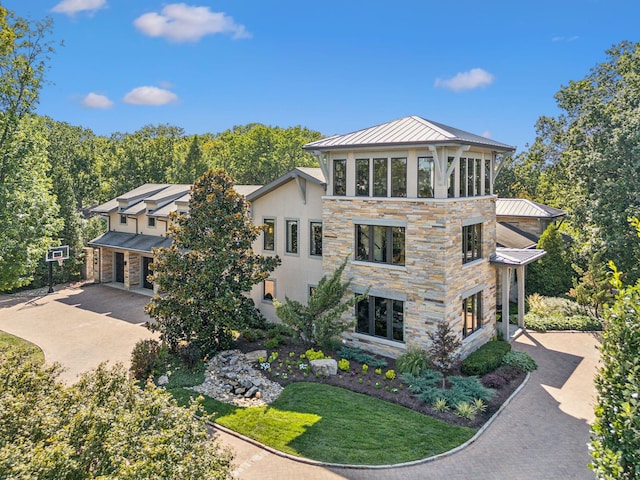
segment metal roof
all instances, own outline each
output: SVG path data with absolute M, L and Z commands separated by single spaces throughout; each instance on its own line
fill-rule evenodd
M 343 135 L 336 135 L 314 142 L 307 144 L 302 148 L 309 150 L 328 150 L 358 147 L 391 146 L 409 146 L 445 144 L 470 144 L 503 152 L 515 152 L 515 147 L 452 127 L 416 116 L 408 116 L 386 123 Z
M 537 249 L 527 249 L 505 248 L 496 248 L 496 253 L 491 255 L 490 262 L 497 265 L 516 266 L 523 266 L 539 259 L 547 253 L 545 250 Z
M 496 222 L 496 245 L 500 247 L 524 249 L 529 249 L 534 247 L 537 245 L 539 238 L 531 233 L 522 230 L 510 224 L 503 222 Z
M 145 253 L 153 253 L 153 248 L 168 247 L 172 245 L 173 239 L 165 237 L 109 231 L 87 243 L 93 246 L 114 248 Z
M 239 194 L 245 197 L 262 187 L 262 185 L 234 185 L 234 190 Z
M 503 216 L 531 217 L 536 218 L 554 218 L 564 216 L 567 214 L 562 210 L 535 202 L 527 199 L 517 198 L 498 198 L 496 201 L 496 216 Z

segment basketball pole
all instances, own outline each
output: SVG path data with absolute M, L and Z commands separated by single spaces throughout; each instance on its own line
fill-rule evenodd
M 52 268 L 53 261 L 49 261 L 49 286 L 48 293 L 52 293 L 54 292 L 53 285 L 53 266 Z

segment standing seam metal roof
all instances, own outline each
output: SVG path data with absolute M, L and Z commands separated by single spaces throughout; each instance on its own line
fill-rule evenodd
M 553 218 L 566 215 L 566 213 L 562 210 L 535 202 L 527 199 L 517 198 L 498 198 L 496 202 L 496 216 L 515 216 L 522 217 L 545 218 Z
M 305 145 L 304 148 L 308 150 L 319 150 L 337 148 L 372 146 L 450 143 L 469 143 L 503 151 L 515 151 L 514 147 L 452 127 L 425 119 L 417 116 L 408 116 L 396 120 L 343 135 L 336 135 Z

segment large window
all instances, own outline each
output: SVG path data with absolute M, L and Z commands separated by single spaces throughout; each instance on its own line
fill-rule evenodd
M 333 160 L 333 195 L 338 196 L 346 196 L 346 160 L 344 159 Z
M 482 223 L 478 223 L 462 227 L 462 259 L 463 263 L 470 262 L 482 258 Z
M 423 198 L 432 198 L 434 195 L 434 162 L 433 157 L 418 157 L 418 197 Z
M 463 333 L 463 337 L 466 337 L 482 327 L 482 291 L 462 299 L 462 311 Z
M 369 187 L 370 182 L 369 179 L 370 175 L 369 166 L 369 159 L 356 159 L 356 196 L 370 196 Z
M 320 222 L 310 221 L 310 247 L 309 254 L 313 256 L 322 256 L 322 223 Z
M 356 260 L 368 262 L 383 263 L 398 265 L 405 265 L 405 228 L 401 227 L 370 225 L 366 225 L 356 224 Z
M 407 158 L 391 158 L 391 197 L 407 197 Z
M 403 342 L 404 340 L 404 301 L 372 296 L 357 303 L 356 308 L 356 332 L 377 337 Z
M 299 233 L 297 220 L 286 220 L 286 253 L 298 254 L 298 233 Z
M 275 251 L 275 219 L 271 218 L 266 218 L 268 219 L 264 219 L 264 223 L 266 226 L 263 236 L 263 250 L 268 251 Z

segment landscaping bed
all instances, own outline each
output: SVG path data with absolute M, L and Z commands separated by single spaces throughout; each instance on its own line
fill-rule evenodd
M 392 379 L 385 374 L 390 371 L 396 372 L 396 362 L 393 358 L 374 356 L 377 360 L 386 362 L 386 366 L 380 368 L 378 372 L 371 366 L 363 373 L 363 363 L 350 358 L 348 371 L 338 370 L 338 375 L 324 376 L 316 376 L 308 370 L 300 370 L 299 364 L 307 361 L 306 357 L 308 348 L 288 338 L 283 338 L 284 343 L 272 348 L 266 348 L 264 339 L 248 341 L 241 336 L 236 341 L 235 348 L 245 353 L 260 350 L 266 350 L 267 354 L 262 363 L 257 361 L 256 365 L 267 378 L 284 386 L 297 382 L 313 382 L 327 384 L 343 388 L 406 407 L 412 410 L 447 422 L 453 425 L 477 428 L 483 425 L 500 407 L 520 385 L 526 376 L 524 372 L 517 370 L 511 372 L 512 380 L 496 387 L 494 396 L 486 402 L 486 409 L 479 412 L 471 419 L 461 417 L 451 409 L 440 411 L 411 392 L 408 384 L 397 375 Z M 322 353 L 326 356 L 341 361 L 340 349 L 332 350 L 324 349 Z M 275 361 L 267 362 L 274 353 L 278 356 Z M 451 375 L 460 375 L 460 371 L 453 371 Z M 265 363 L 269 363 L 269 368 L 265 368 Z

